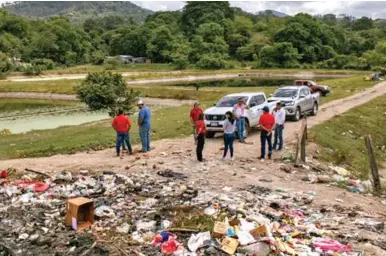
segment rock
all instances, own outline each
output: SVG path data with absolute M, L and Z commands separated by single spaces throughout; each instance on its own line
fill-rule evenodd
M 292 167 L 287 165 L 283 165 L 285 166 L 280 166 L 280 170 L 281 170 L 287 173 L 292 173 L 293 171 Z
M 26 233 L 22 233 L 24 234 L 19 235 L 19 239 L 22 240 L 24 240 L 28 238 L 30 236 Z
M 39 234 L 34 234 L 35 235 L 31 235 L 29 238 L 30 241 L 35 241 L 39 238 Z

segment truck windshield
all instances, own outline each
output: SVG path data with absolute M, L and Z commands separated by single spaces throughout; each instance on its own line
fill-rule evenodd
M 216 107 L 232 107 L 236 104 L 238 103 L 238 99 L 240 98 L 244 98 L 244 102 L 247 103 L 248 97 L 246 96 L 224 96 L 216 105 Z
M 273 95 L 273 97 L 282 97 L 280 98 L 296 97 L 297 95 L 298 90 L 296 89 L 278 89 Z

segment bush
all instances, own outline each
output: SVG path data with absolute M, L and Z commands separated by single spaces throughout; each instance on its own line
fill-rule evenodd
M 81 85 L 75 88 L 77 96 L 84 103 L 92 110 L 108 109 L 110 117 L 116 115 L 119 109 L 123 109 L 126 113 L 131 114 L 134 105 L 139 92 L 134 91 L 127 88 L 125 80 L 121 74 L 114 74 L 110 72 L 100 72 L 98 73 L 90 73 L 82 83 Z
M 1 52 L 0 53 L 0 79 L 3 79 L 7 76 L 8 72 L 12 71 L 14 67 L 12 63 L 7 55 Z
M 226 67 L 226 63 L 225 58 L 220 54 L 215 54 L 217 53 L 213 54 L 205 54 L 201 56 L 199 60 L 196 64 L 199 68 L 204 69 L 222 69 Z
M 113 70 L 118 68 L 121 63 L 120 60 L 118 60 L 114 58 L 112 58 L 104 60 L 104 65 L 106 70 Z
M 38 67 L 42 70 L 53 70 L 55 67 L 55 63 L 50 59 L 35 59 L 31 61 L 32 66 L 40 66 Z
M 95 65 L 101 65 L 103 64 L 105 59 L 105 55 L 103 51 L 99 50 L 97 51 L 95 51 L 91 56 L 91 62 Z

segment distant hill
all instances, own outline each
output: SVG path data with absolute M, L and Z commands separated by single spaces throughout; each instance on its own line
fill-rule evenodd
M 86 2 L 76 1 L 26 1 L 24 2 L 16 2 L 3 4 L 2 8 L 6 9 L 12 13 L 29 18 L 39 19 L 59 15 L 68 16 L 73 22 L 81 22 L 89 18 L 102 17 L 112 15 L 131 17 L 138 22 L 142 24 L 148 15 L 154 13 L 151 11 L 140 7 L 128 1 L 122 2 L 114 1 L 116 2 L 102 2 L 90 1 Z
M 273 15 L 279 17 L 285 17 L 290 16 L 286 14 L 278 11 L 272 10 L 265 10 L 263 11 L 258 12 L 258 15 L 263 15 L 268 12 L 272 12 Z

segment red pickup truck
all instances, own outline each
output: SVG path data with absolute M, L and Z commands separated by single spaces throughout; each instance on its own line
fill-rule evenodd
M 308 86 L 311 90 L 313 92 L 318 92 L 323 96 L 325 96 L 330 93 L 330 90 L 328 86 L 320 85 L 319 85 L 315 82 L 311 80 L 295 80 L 294 83 L 295 86 Z

